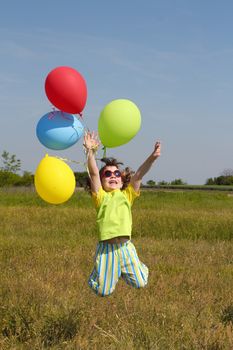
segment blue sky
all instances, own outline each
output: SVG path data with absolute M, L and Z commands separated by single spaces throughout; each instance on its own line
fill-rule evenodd
M 147 176 L 144 182 L 150 179 L 171 181 L 176 178 L 181 178 L 190 184 L 204 184 L 207 178 L 217 176 L 226 168 L 233 168 L 233 38 L 233 1 L 197 0 L 151 0 L 88 1 L 68 0 L 10 1 L 1 3 L 0 25 L 0 152 L 6 150 L 22 160 L 22 169 L 34 172 L 39 162 L 46 153 L 85 162 L 81 141 L 67 150 L 56 152 L 47 149 L 39 143 L 35 133 L 37 123 L 42 116 L 52 109 L 44 91 L 44 82 L 47 75 L 54 67 L 65 65 L 77 69 L 85 78 L 88 89 L 88 98 L 84 113 L 84 122 L 90 129 L 97 130 L 98 120 L 101 111 L 107 103 L 118 98 L 131 99 L 140 108 L 142 119 L 142 126 L 135 138 L 127 144 L 107 151 L 108 156 L 114 155 L 135 170 L 151 151 L 156 140 L 161 140 L 163 147 L 162 156 Z M 84 171 L 84 166 L 70 165 L 75 171 Z

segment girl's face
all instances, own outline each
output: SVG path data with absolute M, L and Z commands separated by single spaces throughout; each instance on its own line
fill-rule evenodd
M 113 190 L 120 189 L 121 189 L 123 185 L 121 176 L 121 172 L 119 170 L 116 166 L 106 166 L 102 173 L 101 177 L 101 181 L 103 189 L 108 192 Z

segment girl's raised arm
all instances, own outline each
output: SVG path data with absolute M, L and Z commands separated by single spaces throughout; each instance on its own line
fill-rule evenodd
M 98 137 L 94 132 L 86 132 L 84 136 L 84 142 L 83 144 L 86 150 L 87 158 L 87 162 L 89 174 L 91 182 L 91 191 L 97 193 L 101 186 L 101 183 L 99 174 L 99 170 L 96 162 L 95 155 L 96 152 L 100 144 L 100 140 L 99 142 Z
M 155 144 L 153 152 L 151 154 L 138 169 L 134 175 L 132 177 L 130 182 L 136 192 L 138 192 L 140 188 L 142 180 L 142 179 L 144 176 L 150 169 L 156 159 L 160 156 L 161 152 L 161 144 L 158 140 Z

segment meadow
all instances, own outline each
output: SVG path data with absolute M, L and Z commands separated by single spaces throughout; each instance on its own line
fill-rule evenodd
M 97 233 L 95 221 L 95 213 L 90 196 L 86 192 L 77 191 L 69 201 L 59 206 L 50 205 L 44 202 L 30 189 L 0 189 L 0 349 L 38 350 L 43 349 L 113 349 L 200 350 L 233 350 L 233 195 L 229 193 L 190 191 L 142 191 L 141 196 L 135 203 L 133 209 L 133 231 L 132 240 L 136 247 L 140 258 L 149 267 L 150 273 L 148 287 L 139 290 L 132 288 L 120 280 L 113 295 L 104 298 L 96 296 L 88 287 L 87 280 L 92 269 Z

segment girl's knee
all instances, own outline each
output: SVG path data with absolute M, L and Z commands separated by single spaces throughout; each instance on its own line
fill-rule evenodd
M 113 292 L 115 290 L 108 291 L 104 291 L 100 289 L 99 288 L 95 289 L 91 287 L 91 288 L 95 293 L 97 295 L 101 297 L 105 297 L 110 296 Z
M 126 282 L 128 284 L 135 288 L 143 288 L 147 285 L 148 281 L 148 273 L 146 274 L 141 274 L 140 276 L 132 274 L 125 274 L 122 276 L 123 278 Z
M 143 280 L 145 279 L 141 280 L 137 286 L 137 288 L 143 288 L 147 285 L 148 281 L 148 279 Z
M 90 288 L 94 291 L 96 295 L 103 297 L 105 297 L 111 295 L 114 291 L 115 287 L 110 289 L 107 289 L 102 286 L 102 285 L 97 283 L 97 282 L 90 279 L 89 278 L 88 284 Z
M 141 270 L 141 279 L 140 277 L 138 288 L 143 288 L 147 285 L 148 281 L 149 270 L 148 269 L 146 265 L 142 264 L 143 268 L 143 270 Z
M 113 292 L 115 290 L 110 291 L 106 292 L 108 291 L 101 291 L 101 290 L 96 293 L 96 294 L 101 297 L 105 297 L 110 296 Z

